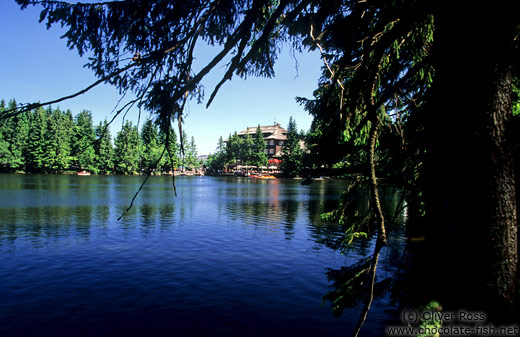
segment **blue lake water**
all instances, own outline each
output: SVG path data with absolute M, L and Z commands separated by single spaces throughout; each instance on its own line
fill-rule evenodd
M 334 208 L 346 182 L 331 180 L 317 181 L 308 186 L 300 186 L 300 181 L 287 179 L 263 180 L 242 178 L 176 177 L 177 197 L 173 196 L 171 177 L 151 177 L 125 216 L 118 222 L 144 177 L 100 176 L 0 175 L 0 336 L 349 336 L 359 316 L 361 306 L 346 310 L 340 318 L 334 318 L 329 303 L 322 304 L 323 295 L 331 289 L 325 273 L 327 267 L 337 269 L 370 254 L 372 244 L 358 245 L 346 256 L 322 243 L 341 236 L 342 229 L 321 223 L 319 214 Z M 361 336 L 380 336 L 386 323 L 393 318 L 396 305 L 385 298 L 375 301 Z M 400 252 L 383 251 L 378 273 L 392 273 L 396 269 L 390 261 Z

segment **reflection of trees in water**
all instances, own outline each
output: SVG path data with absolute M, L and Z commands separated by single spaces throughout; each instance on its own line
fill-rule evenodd
M 320 217 L 321 213 L 332 210 L 338 206 L 338 198 L 345 183 L 341 181 L 319 181 L 309 186 L 301 186 L 300 181 L 286 180 L 274 180 L 270 181 L 238 178 L 227 179 L 223 178 L 224 185 L 216 191 L 218 200 L 218 216 L 224 216 L 234 221 L 269 231 L 278 232 L 283 231 L 287 239 L 291 239 L 296 231 L 295 227 L 300 221 L 307 226 L 313 238 L 321 243 L 324 236 L 329 238 L 334 236 L 339 237 L 341 233 L 337 226 L 330 226 L 321 222 Z
M 160 226 L 160 230 L 162 231 L 167 229 L 173 225 L 175 220 L 174 219 L 173 214 L 174 216 L 175 206 L 176 204 L 174 200 L 168 200 L 170 201 L 160 204 L 157 208 L 158 212 L 157 217 L 159 221 Z
M 377 240 L 373 238 L 374 232 L 370 230 L 372 225 L 369 204 L 369 196 L 360 189 L 351 189 L 342 198 L 342 203 L 338 210 L 344 213 L 333 213 L 331 217 L 325 219 L 341 220 L 339 224 L 330 224 L 324 226 L 335 226 L 348 233 L 345 237 L 339 237 L 331 238 L 327 237 L 328 230 L 320 232 L 325 243 L 332 248 L 345 250 L 359 256 L 356 263 L 336 269 L 328 268 L 326 272 L 327 279 L 332 282 L 330 291 L 324 296 L 324 300 L 330 303 L 335 316 L 340 316 L 345 309 L 357 307 L 361 303 L 365 304 L 359 323 L 363 322 L 374 298 L 384 299 L 390 303 L 395 303 L 403 295 L 402 268 L 405 257 L 404 222 L 401 193 L 399 189 L 387 187 L 380 189 L 381 200 L 387 223 L 389 246 L 376 245 Z M 367 226 L 358 227 L 368 231 L 368 236 L 366 240 L 357 240 L 349 245 L 344 241 L 352 228 L 356 228 L 355 221 L 368 221 Z M 378 261 L 382 262 L 374 273 L 373 268 L 378 265 Z
M 179 216 L 182 221 L 186 215 L 185 207 L 182 206 L 178 207 L 177 203 L 173 200 L 163 200 L 163 202 L 157 204 L 149 203 L 137 206 L 136 209 L 136 217 L 138 217 L 138 222 L 131 218 L 129 222 L 131 222 L 139 224 L 139 229 L 143 234 L 147 236 L 154 232 L 155 228 L 162 231 L 168 229 L 177 222 L 175 219 L 176 215 L 175 210 L 179 208 Z
M 158 214 L 157 209 L 158 208 L 151 204 L 140 205 L 138 212 L 140 216 L 139 227 L 143 235 L 148 236 L 152 233 L 155 226 L 157 214 Z
M 93 207 L 86 205 L 73 207 L 59 207 L 61 206 L 45 207 L 7 208 L 1 210 L 0 215 L 2 222 L 0 225 L 0 243 L 3 241 L 13 243 L 19 238 L 30 243 L 35 246 L 48 243 L 54 239 L 68 237 L 87 239 L 90 235 L 92 220 Z M 108 214 L 108 206 L 101 206 L 98 214 Z
M 110 221 L 111 209 L 110 201 L 112 180 L 107 177 L 81 177 L 70 175 L 53 176 L 49 175 L 10 175 L 1 181 L 6 193 L 6 201 L 0 209 L 0 244 L 7 242 L 13 243 L 17 240 L 29 245 L 38 246 L 50 243 L 57 239 L 70 238 L 78 240 L 85 240 L 90 237 L 93 226 L 102 228 Z
M 283 228 L 287 240 L 289 240 L 293 237 L 294 233 L 294 229 L 295 223 L 297 219 L 300 206 L 301 202 L 296 201 L 290 198 L 287 198 L 281 202 L 281 207 L 282 213 L 286 216 Z
M 225 193 L 219 194 L 225 211 L 225 215 L 231 220 L 263 230 L 276 233 L 283 231 L 286 238 L 290 240 L 294 234 L 294 228 L 300 214 L 301 210 L 304 210 L 303 201 L 297 198 L 298 193 L 291 190 L 292 185 L 275 180 L 268 181 L 262 180 L 244 179 L 245 183 L 236 184 L 232 187 L 226 189 Z
M 337 250 L 341 248 L 346 232 L 350 225 L 350 223 L 339 221 L 322 221 L 322 215 L 339 209 L 340 200 L 337 189 L 331 184 L 319 184 L 314 198 L 309 202 L 310 228 L 311 235 L 317 242 L 335 250 Z M 368 197 L 364 190 L 354 190 L 341 194 L 342 202 L 356 202 L 353 206 L 353 213 L 365 214 L 368 210 Z
M 346 234 L 354 228 L 358 231 L 363 231 L 367 233 L 369 240 L 374 232 L 374 224 L 371 214 L 369 193 L 367 188 L 352 188 L 347 188 L 338 201 L 337 194 L 328 193 L 326 189 L 317 194 L 319 198 L 309 201 L 309 212 L 311 223 L 311 234 L 316 241 L 324 244 L 328 247 L 337 250 L 345 249 L 345 240 L 350 241 Z M 402 215 L 404 212 L 402 206 L 401 192 L 398 188 L 387 187 L 380 189 L 381 200 L 383 211 L 388 222 L 386 226 L 391 230 L 393 224 L 402 225 L 404 220 Z M 368 240 L 354 240 L 356 249 L 372 249 Z
M 324 300 L 330 303 L 335 316 L 340 316 L 343 311 L 348 308 L 353 308 L 358 305 L 365 302 L 368 295 L 371 284 L 367 279 L 369 276 L 369 272 L 374 255 L 373 249 L 375 245 L 375 240 L 366 243 L 362 249 L 359 244 L 351 249 L 350 255 L 358 257 L 357 262 L 347 266 L 343 266 L 338 269 L 330 268 L 326 268 L 326 276 L 331 284 L 331 290 L 324 296 Z M 380 263 L 377 269 L 374 287 L 374 298 L 383 299 L 391 303 L 395 303 L 398 299 L 400 302 L 400 293 L 406 290 L 402 288 L 403 264 L 407 256 L 405 253 L 405 241 L 400 245 L 389 245 L 381 248 L 381 252 L 376 252 L 379 256 Z M 389 232 L 389 239 L 394 240 L 399 240 L 402 236 L 402 230 L 399 233 Z
M 98 206 L 93 209 L 94 217 L 94 221 L 104 228 L 105 228 L 109 221 L 110 215 L 111 213 L 110 208 L 107 204 L 103 206 Z

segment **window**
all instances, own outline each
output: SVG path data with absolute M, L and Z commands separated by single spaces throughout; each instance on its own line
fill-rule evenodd
M 266 155 L 268 153 L 268 149 L 265 149 L 264 152 Z
M 270 145 L 275 145 L 275 140 L 270 140 Z
M 269 153 L 272 154 L 276 153 L 275 152 L 275 150 L 273 149 L 269 149 Z
M 284 142 L 283 140 L 280 140 L 278 145 L 283 146 Z

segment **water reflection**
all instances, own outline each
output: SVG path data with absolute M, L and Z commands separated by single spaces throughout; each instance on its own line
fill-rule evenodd
M 217 336 L 260 335 L 281 336 L 342 336 L 351 324 L 350 313 L 337 320 L 332 317 L 330 308 L 321 305 L 323 295 L 329 290 L 324 268 L 337 270 L 368 254 L 372 247 L 370 241 L 359 245 L 350 255 L 343 256 L 324 244 L 342 237 L 343 227 L 321 223 L 320 214 L 335 208 L 346 183 L 339 181 L 320 181 L 308 186 L 300 186 L 300 181 L 210 177 L 185 177 L 176 179 L 178 197 L 174 197 L 170 177 L 151 177 L 128 212 L 118 221 L 142 182 L 143 177 L 96 176 L 0 175 L 0 252 L 7 262 L 0 266 L 0 295 L 4 300 L 0 305 L 0 321 L 10 323 L 0 327 L 0 335 L 30 335 L 25 324 L 29 317 L 39 335 L 66 335 L 66 327 L 84 328 L 86 334 L 95 335 L 94 327 L 113 327 L 115 335 L 150 334 L 153 326 L 158 334 L 206 333 Z M 384 260 L 399 257 L 399 252 L 385 251 Z M 381 268 L 381 278 L 393 270 Z
M 329 303 L 336 317 L 340 317 L 345 310 L 349 310 L 349 314 L 356 314 L 356 308 L 361 311 L 357 314 L 360 318 L 356 327 L 356 332 L 362 325 L 366 318 L 365 314 L 371 315 L 369 308 L 373 300 L 384 301 L 395 308 L 398 299 L 402 291 L 402 283 L 401 266 L 403 266 L 406 251 L 403 243 L 405 236 L 405 219 L 401 208 L 402 199 L 400 190 L 396 188 L 382 188 L 380 192 L 385 219 L 389 245 L 385 246 L 377 245 L 376 239 L 370 236 L 365 240 L 358 240 L 349 246 L 345 246 L 340 236 L 335 240 L 325 239 L 325 244 L 336 249 L 348 249 L 356 251 L 357 261 L 337 268 L 327 268 L 326 275 L 328 280 L 332 283 L 330 291 L 323 298 Z M 356 210 L 363 214 L 369 211 L 368 206 L 368 196 L 362 189 L 348 190 L 354 196 L 344 195 L 343 199 L 349 198 Z M 395 316 L 387 319 L 387 324 L 399 322 Z M 342 228 L 348 228 L 350 224 L 342 224 Z M 381 261 L 380 256 L 384 256 L 384 261 Z M 353 210 L 345 208 L 348 213 Z M 357 215 L 357 219 L 364 217 Z M 378 314 L 376 310 L 376 320 Z
M 143 235 L 148 235 L 157 225 L 163 230 L 176 225 L 182 226 L 201 217 L 203 221 L 230 222 L 242 227 L 251 227 L 266 233 L 277 234 L 282 232 L 286 240 L 293 239 L 297 231 L 298 223 L 310 230 L 312 238 L 320 244 L 329 239 L 335 239 L 341 235 L 342 228 L 321 224 L 320 213 L 333 209 L 337 204 L 337 197 L 345 184 L 341 182 L 316 183 L 310 186 L 301 186 L 297 181 L 261 180 L 234 178 L 199 178 L 177 179 L 178 196 L 174 198 L 169 177 L 152 177 L 137 197 L 134 207 L 126 212 L 129 202 L 142 181 L 142 177 L 99 176 L 81 177 L 70 175 L 57 176 L 47 175 L 1 175 L 0 179 L 3 196 L 0 206 L 0 243 L 5 240 L 12 241 L 21 236 L 35 236 L 35 243 L 42 233 L 45 237 L 88 237 L 91 233 L 91 227 L 96 227 L 95 232 L 116 226 L 127 232 L 139 227 Z M 121 221 L 115 221 L 121 214 L 125 214 Z M 33 225 L 41 229 L 29 229 Z

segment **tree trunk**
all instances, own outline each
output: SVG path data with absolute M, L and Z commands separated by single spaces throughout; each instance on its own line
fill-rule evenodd
M 518 237 L 517 224 L 515 180 L 515 173 L 513 159 L 513 149 L 510 132 L 512 126 L 511 95 L 511 89 L 512 85 L 511 72 L 508 66 L 497 62 L 494 68 L 494 76 L 493 87 L 495 91 L 491 102 L 488 108 L 489 110 L 486 135 L 490 151 L 491 172 L 490 191 L 491 225 L 489 229 L 490 256 L 493 270 L 491 284 L 496 291 L 498 305 L 514 308 L 518 282 L 517 278 L 518 258 L 517 241 Z
M 425 198 L 429 220 L 428 238 L 433 277 L 442 305 L 453 310 L 467 309 L 471 308 L 485 311 L 490 315 L 496 313 L 497 320 L 511 314 L 517 305 L 518 265 L 515 181 L 512 148 L 508 130 L 511 120 L 511 102 L 510 45 L 514 31 L 513 8 L 479 8 L 474 3 L 446 4 L 439 2 L 436 17 L 435 47 L 432 53 L 436 70 L 435 81 L 426 111 L 428 145 L 427 150 Z M 493 25 L 498 19 L 503 25 Z

